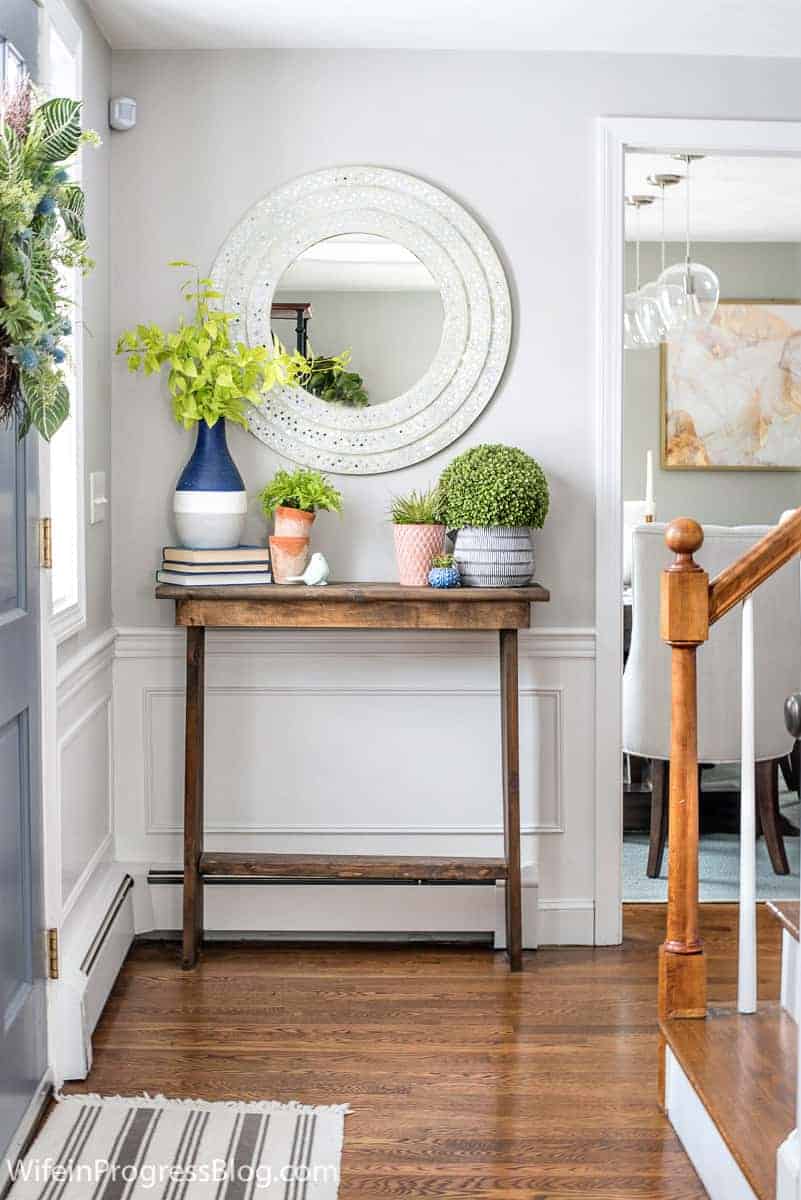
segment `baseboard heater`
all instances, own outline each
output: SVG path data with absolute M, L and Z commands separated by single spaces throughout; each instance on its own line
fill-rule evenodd
M 84 898 L 69 916 L 63 940 L 62 970 L 55 994 L 57 1016 L 55 1022 L 55 1063 L 57 1074 L 65 1080 L 84 1079 L 92 1067 L 92 1037 L 118 974 L 134 938 L 133 877 L 127 873 L 120 878 L 108 878 L 98 891 Z M 86 927 L 95 929 L 90 942 L 86 944 Z
M 452 887 L 459 886 L 497 886 L 494 878 L 481 879 L 446 879 L 384 878 L 380 877 L 336 879 L 272 876 L 245 876 L 205 875 L 203 881 L 205 886 L 316 886 L 340 886 L 347 885 L 435 887 L 442 886 Z M 148 871 L 147 882 L 151 885 L 184 885 L 184 871 L 179 868 L 152 868 Z
M 87 977 L 91 974 L 98 961 L 128 894 L 134 886 L 134 881 L 131 875 L 126 874 L 121 882 L 93 939 L 80 965 L 81 970 Z

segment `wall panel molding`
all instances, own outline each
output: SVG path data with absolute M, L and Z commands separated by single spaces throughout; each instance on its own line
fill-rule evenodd
M 483 824 L 464 824 L 456 821 L 446 824 L 410 823 L 374 824 L 337 822 L 331 824 L 287 822 L 222 822 L 207 818 L 206 829 L 211 834 L 451 835 L 462 834 L 502 835 L 503 827 L 499 808 L 498 822 Z M 276 701 L 290 697 L 322 697 L 328 700 L 344 697 L 364 697 L 368 700 L 392 697 L 444 699 L 466 697 L 490 697 L 496 706 L 499 689 L 483 688 L 398 687 L 354 686 L 249 686 L 225 687 L 207 685 L 206 691 L 208 708 L 216 697 L 222 699 L 243 696 L 250 698 L 263 697 Z M 156 790 L 158 774 L 155 764 L 155 738 L 164 728 L 163 715 L 155 712 L 159 700 L 174 699 L 179 709 L 183 709 L 183 689 L 175 687 L 145 687 L 142 694 L 143 706 L 146 830 L 147 834 L 179 834 L 182 830 L 181 823 L 166 821 L 158 815 Z M 563 743 L 563 688 L 520 687 L 521 728 L 526 721 L 525 700 L 541 702 L 551 708 L 550 757 L 554 767 L 553 820 L 546 822 L 523 822 L 521 832 L 525 835 L 563 833 L 562 810 L 564 748 Z M 525 812 L 525 796 L 521 805 Z
M 64 705 L 77 693 L 89 684 L 98 673 L 111 666 L 115 652 L 116 630 L 110 628 L 91 642 L 78 653 L 68 659 L 58 670 L 56 678 L 57 701 L 60 706 Z

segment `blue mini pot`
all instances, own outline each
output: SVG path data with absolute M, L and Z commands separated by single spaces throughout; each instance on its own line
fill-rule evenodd
M 461 586 L 461 579 L 459 569 L 455 566 L 448 566 L 446 567 L 432 567 L 428 575 L 428 582 L 431 587 L 439 589 L 447 589 Z
M 220 418 L 211 428 L 203 419 L 197 423 L 197 436 L 195 448 L 178 481 L 174 501 L 174 513 L 179 540 L 184 547 L 199 549 L 225 549 L 240 546 L 247 508 L 247 496 L 242 478 L 229 452 L 224 419 Z

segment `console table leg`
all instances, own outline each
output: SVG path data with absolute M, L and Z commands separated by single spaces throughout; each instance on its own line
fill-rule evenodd
M 519 788 L 518 641 L 517 629 L 502 629 L 499 634 L 501 718 L 505 856 L 507 864 L 506 897 L 506 923 L 507 951 L 512 971 L 522 971 L 522 916 Z
M 186 971 L 196 966 L 203 935 L 203 882 L 199 872 L 199 863 L 203 848 L 204 802 L 204 711 L 205 677 L 205 627 L 188 626 L 186 648 L 185 779 L 184 830 L 183 940 L 182 965 Z

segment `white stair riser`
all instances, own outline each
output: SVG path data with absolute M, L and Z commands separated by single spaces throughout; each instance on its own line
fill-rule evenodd
M 797 978 L 797 967 L 798 943 L 795 939 L 786 929 L 782 929 L 781 991 L 781 1005 L 798 1024 L 800 1012 Z
M 666 1048 L 666 1082 L 665 1106 L 668 1117 L 711 1200 L 757 1200 L 755 1195 L 713 1121 L 671 1050 Z

